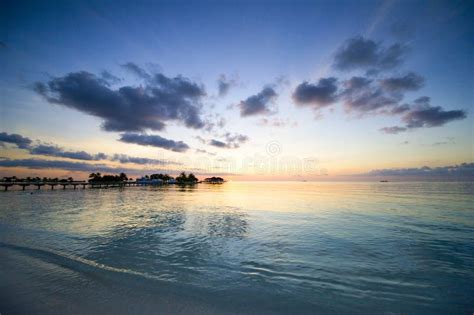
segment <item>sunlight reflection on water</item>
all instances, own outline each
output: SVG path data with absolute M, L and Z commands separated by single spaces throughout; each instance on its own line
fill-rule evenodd
M 198 288 L 215 299 L 243 299 L 256 310 L 265 308 L 266 302 L 278 300 L 283 311 L 309 311 L 322 310 L 345 311 L 367 309 L 385 311 L 467 311 L 472 309 L 474 292 L 474 206 L 473 183 L 366 183 L 231 182 L 221 185 L 200 185 L 196 187 L 144 187 L 120 189 L 67 191 L 11 192 L 0 194 L 0 241 L 4 244 L 15 245 L 59 253 L 109 267 L 145 275 L 189 288 Z

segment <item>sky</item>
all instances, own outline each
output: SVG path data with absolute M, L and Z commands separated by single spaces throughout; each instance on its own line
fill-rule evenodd
M 376 178 L 390 176 L 406 178 L 464 176 L 474 176 L 473 114 L 473 1 L 386 1 L 2 1 L 0 44 L 0 176 L 50 176 L 84 178 L 91 172 L 114 173 L 123 171 L 134 176 L 155 173 L 193 172 L 200 177 L 219 175 L 236 180 L 311 180 Z

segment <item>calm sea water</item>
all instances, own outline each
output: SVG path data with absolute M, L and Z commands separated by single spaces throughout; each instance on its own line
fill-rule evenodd
M 146 187 L 100 190 L 11 191 L 0 194 L 0 313 L 158 313 L 365 313 L 449 313 L 472 314 L 474 310 L 474 183 L 296 183 L 228 182 L 222 185 L 200 185 L 194 188 L 164 187 Z

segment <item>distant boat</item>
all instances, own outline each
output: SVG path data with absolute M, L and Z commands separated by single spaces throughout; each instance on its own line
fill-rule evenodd
M 380 180 L 380 182 L 388 182 L 388 180 Z

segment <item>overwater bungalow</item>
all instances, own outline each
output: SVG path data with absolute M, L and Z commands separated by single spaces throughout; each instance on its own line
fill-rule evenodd
M 139 185 L 161 185 L 165 182 L 161 179 L 155 178 L 151 179 L 146 177 L 142 177 L 136 180 Z
M 223 178 L 219 177 L 212 177 L 208 178 L 205 178 L 203 182 L 205 183 L 214 184 L 220 184 L 225 182 L 225 180 Z

